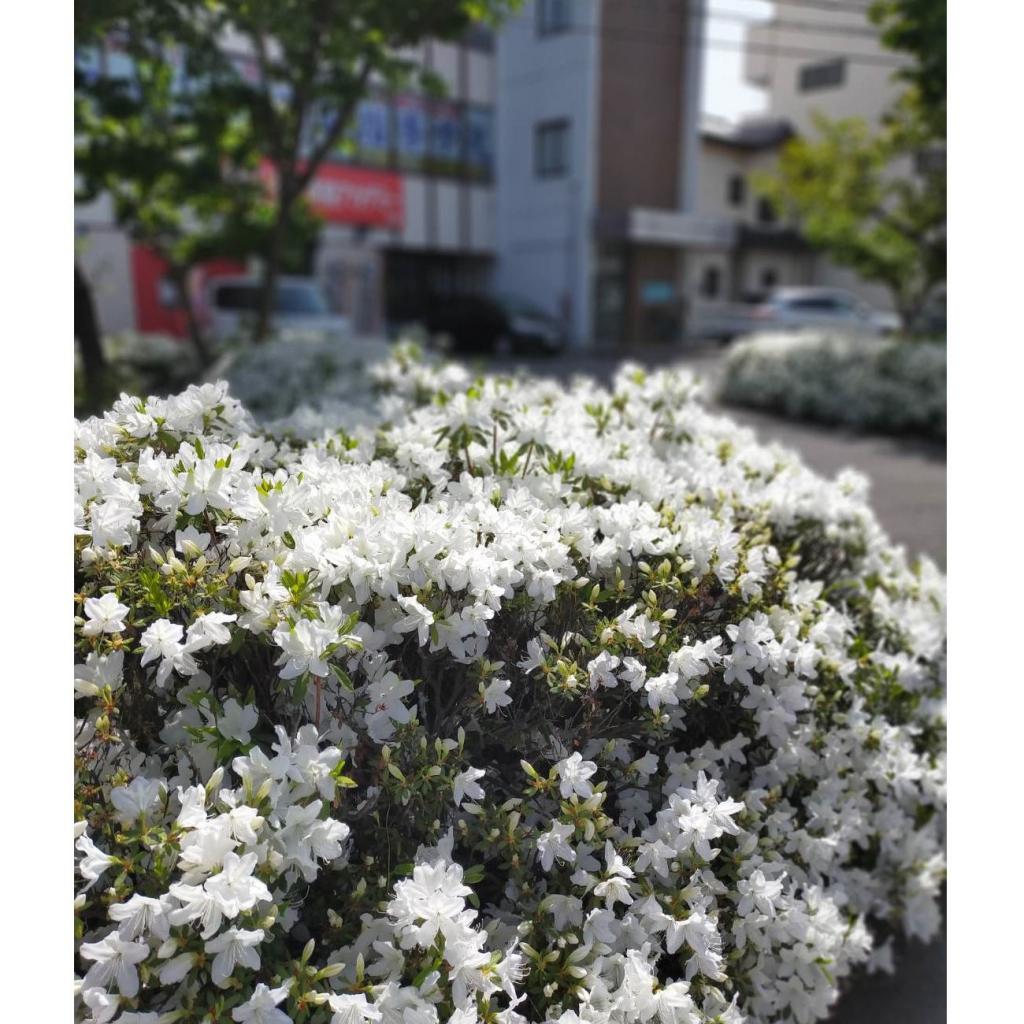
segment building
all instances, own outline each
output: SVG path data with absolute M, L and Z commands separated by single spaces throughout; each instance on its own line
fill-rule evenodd
M 749 26 L 743 72 L 750 83 L 767 91 L 769 115 L 787 120 L 799 135 L 812 132 L 815 111 L 834 119 L 859 116 L 875 127 L 900 91 L 892 77 L 894 70 L 907 64 L 907 58 L 881 46 L 877 30 L 867 19 L 868 2 L 817 3 L 810 5 L 776 4 L 771 20 Z
M 443 101 L 407 92 L 396 94 L 374 89 L 359 105 L 345 139 L 319 171 L 308 192 L 312 204 L 326 221 L 315 253 L 308 269 L 319 279 L 333 307 L 346 313 L 361 333 L 377 333 L 414 316 L 428 297 L 463 290 L 486 290 L 490 285 L 495 257 L 494 39 L 490 32 L 475 29 L 459 43 L 426 42 L 413 55 L 443 80 L 448 91 Z M 183 335 L 184 321 L 158 259 L 142 246 L 135 245 L 115 226 L 109 196 L 76 208 L 75 221 L 79 263 L 92 284 L 102 330 L 109 333 L 129 329 Z M 129 75 L 131 66 L 112 39 L 101 53 L 78 54 L 79 65 L 108 76 Z M 255 60 L 242 44 L 224 44 L 242 76 L 257 75 Z M 244 272 L 244 267 L 223 262 L 202 268 L 207 275 Z
M 728 304 L 753 301 L 780 286 L 809 284 L 813 281 L 816 257 L 793 224 L 780 222 L 772 205 L 756 193 L 756 175 L 773 167 L 781 147 L 794 135 L 787 121 L 771 118 L 753 118 L 736 125 L 706 121 L 701 126 L 701 145 L 698 163 L 698 211 L 711 222 L 720 222 L 721 245 L 693 252 L 691 262 L 692 326 L 717 317 Z
M 704 0 L 538 0 L 526 3 L 498 34 L 497 63 L 497 286 L 523 296 L 564 322 L 575 346 L 632 344 L 678 340 L 684 326 L 687 246 L 709 242 L 709 226 L 694 214 Z
M 733 244 L 736 230 L 729 217 L 698 214 L 699 118 L 704 0 L 530 0 L 495 34 L 473 30 L 458 44 L 426 42 L 413 55 L 447 84 L 444 100 L 375 90 L 360 103 L 347 138 L 317 174 L 308 196 L 326 222 L 308 269 L 319 278 L 333 307 L 347 314 L 361 333 L 376 333 L 417 319 L 426 304 L 456 293 L 499 290 L 522 298 L 559 319 L 576 347 L 633 345 L 682 339 L 692 293 L 705 274 L 703 258 Z M 104 331 L 132 328 L 181 334 L 185 327 L 156 257 L 130 242 L 113 224 L 109 205 L 103 201 L 75 210 L 81 263 L 94 288 Z M 104 75 L 128 73 L 114 41 L 102 54 L 78 56 Z M 228 41 L 225 45 L 245 77 L 257 74 L 252 54 Z M 220 263 L 208 273 L 244 270 Z
M 816 3 L 807 7 L 777 3 L 771 20 L 749 27 L 743 69 L 748 82 L 767 91 L 769 119 L 787 124 L 797 135 L 813 135 L 816 113 L 832 119 L 859 117 L 875 128 L 901 91 L 893 73 L 907 62 L 907 58 L 882 47 L 875 27 L 867 20 L 867 3 Z M 890 309 L 893 303 L 888 289 L 863 279 L 818 253 L 803 265 L 803 280 L 779 279 L 779 283 L 806 283 L 848 290 L 879 308 Z M 706 139 L 702 168 L 713 160 L 714 141 Z M 893 169 L 898 174 L 912 174 L 910 161 Z M 767 167 L 772 163 L 770 149 L 762 152 L 761 163 Z M 741 125 L 737 134 L 744 135 L 745 127 Z

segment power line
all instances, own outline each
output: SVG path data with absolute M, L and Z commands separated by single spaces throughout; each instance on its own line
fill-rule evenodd
M 720 40 L 704 38 L 698 41 L 703 49 L 762 53 L 775 56 L 818 59 L 841 58 L 852 64 L 898 69 L 905 66 L 907 61 L 881 54 L 861 54 L 833 49 L 808 48 L 742 41 Z M 657 45 L 676 45 L 695 42 L 685 36 L 649 31 L 635 31 L 615 30 L 613 26 L 579 26 L 566 30 L 570 34 L 593 35 L 614 35 L 615 39 Z

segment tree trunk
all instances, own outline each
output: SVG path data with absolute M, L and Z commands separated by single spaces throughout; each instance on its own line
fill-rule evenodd
M 282 254 L 290 219 L 292 201 L 283 187 L 279 193 L 279 199 L 273 228 L 268 247 L 266 251 L 261 276 L 258 311 L 252 337 L 253 343 L 262 343 L 269 335 Z
M 76 262 L 75 267 L 75 337 L 78 342 L 85 376 L 86 387 L 91 397 L 95 395 L 101 383 L 105 366 L 105 361 L 102 349 L 101 336 L 90 286 Z
M 176 289 L 179 303 L 185 315 L 189 338 L 194 348 L 201 368 L 208 366 L 211 361 L 211 354 L 201 326 L 199 322 L 187 284 L 187 268 L 170 267 L 169 272 Z

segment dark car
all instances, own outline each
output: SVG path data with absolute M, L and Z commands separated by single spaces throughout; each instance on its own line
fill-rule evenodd
M 566 339 L 563 327 L 556 319 L 524 300 L 509 295 L 487 296 L 469 294 L 440 297 L 431 300 L 418 317 L 430 334 L 446 336 L 455 350 L 486 350 L 501 354 L 516 352 L 559 352 L 565 347 Z

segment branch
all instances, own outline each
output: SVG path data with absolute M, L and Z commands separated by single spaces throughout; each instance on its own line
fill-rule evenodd
M 261 31 L 254 27 L 251 37 L 257 57 L 260 79 L 260 88 L 267 120 L 267 124 L 271 155 L 276 165 L 280 161 L 283 154 L 282 150 L 280 125 L 269 89 L 269 62 L 266 47 L 266 42 Z
M 295 178 L 295 196 L 301 194 L 309 184 L 318 168 L 328 154 L 338 143 L 362 93 L 370 74 L 371 68 L 370 60 L 366 60 L 358 75 L 352 93 L 347 102 L 342 108 L 332 128 L 312 153 L 301 174 Z

